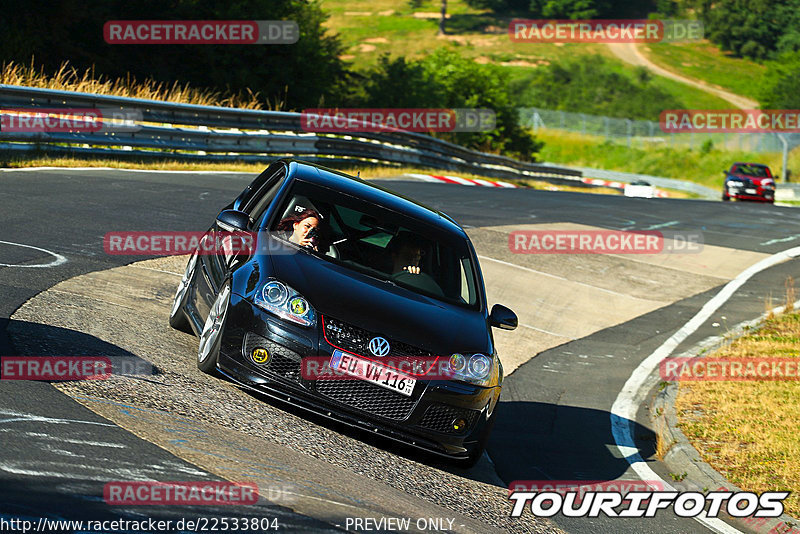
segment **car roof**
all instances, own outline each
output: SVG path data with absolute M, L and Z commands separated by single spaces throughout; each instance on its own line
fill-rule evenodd
M 741 162 L 737 162 L 732 165 L 745 165 L 763 167 L 768 167 L 768 165 L 764 164 L 757 163 Z
M 402 214 L 424 222 L 454 231 L 465 236 L 464 230 L 450 217 L 444 213 L 424 205 L 414 200 L 370 182 L 349 175 L 340 171 L 309 163 L 292 159 L 285 159 L 289 167 L 288 173 L 290 177 L 333 189 L 358 198 L 381 205 Z

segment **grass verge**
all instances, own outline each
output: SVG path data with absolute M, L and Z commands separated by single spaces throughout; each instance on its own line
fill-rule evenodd
M 781 173 L 781 154 L 711 149 L 706 151 L 678 146 L 671 147 L 655 142 L 640 146 L 611 143 L 601 137 L 553 130 L 539 130 L 536 137 L 546 143 L 539 156 L 541 160 L 549 162 L 644 174 L 686 180 L 721 190 L 723 171 L 729 168 L 732 163 L 738 161 L 760 162 L 769 165 L 775 174 Z M 789 156 L 789 168 L 800 168 L 800 149 L 795 149 Z
M 193 88 L 188 85 L 159 83 L 151 79 L 139 80 L 133 77 L 110 79 L 98 75 L 91 69 L 80 71 L 71 66 L 65 61 L 54 74 L 47 74 L 41 69 L 37 70 L 33 64 L 27 65 L 9 62 L 0 64 L 0 84 L 6 84 L 47 89 L 82 92 L 95 94 L 157 100 L 179 103 L 233 107 L 251 109 L 263 109 L 262 103 L 258 99 L 258 93 L 225 94 L 219 91 L 202 90 Z
M 642 52 L 653 62 L 669 70 L 687 77 L 704 81 L 710 84 L 757 100 L 760 82 L 766 71 L 766 66 L 747 59 L 732 57 L 707 41 L 687 43 L 658 43 L 640 47 Z
M 705 461 L 734 484 L 748 491 L 792 490 L 792 494 L 784 501 L 786 513 L 797 517 L 800 512 L 800 470 L 800 434 L 797 430 L 797 422 L 800 417 L 800 380 L 780 381 L 697 381 L 680 383 L 676 406 L 680 427 Z M 800 345 L 800 313 L 788 306 L 788 311 L 781 315 L 768 317 L 760 327 L 708 356 L 710 357 L 748 360 L 748 358 L 783 358 L 799 360 L 798 349 Z M 787 304 L 793 303 L 795 299 L 793 287 L 787 284 Z

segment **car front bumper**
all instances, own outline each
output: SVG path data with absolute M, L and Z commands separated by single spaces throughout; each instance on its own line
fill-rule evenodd
M 217 365 L 220 371 L 235 382 L 266 395 L 331 419 L 435 454 L 453 458 L 466 458 L 479 444 L 500 395 L 500 386 L 484 387 L 451 380 L 418 380 L 411 396 L 407 397 L 360 379 L 316 380 L 303 378 L 301 370 L 304 358 L 329 359 L 335 349 L 323 339 L 320 325 L 310 329 L 283 322 L 237 295 L 233 295 Z M 265 364 L 257 364 L 250 356 L 255 347 L 266 348 L 272 356 Z M 462 431 L 453 430 L 452 421 L 462 419 L 468 423 Z
M 764 202 L 774 202 L 775 190 L 770 188 L 764 188 L 759 187 L 754 188 L 755 192 L 748 192 L 744 189 L 729 188 L 725 191 L 729 198 L 737 200 L 742 200 Z

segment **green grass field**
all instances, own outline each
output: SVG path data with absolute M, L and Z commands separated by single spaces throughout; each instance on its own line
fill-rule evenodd
M 540 159 L 549 162 L 644 174 L 686 180 L 721 190 L 723 173 L 734 161 L 747 161 L 765 163 L 777 174 L 781 171 L 781 153 L 756 153 L 744 151 L 712 150 L 704 153 L 700 150 L 681 147 L 674 148 L 657 144 L 651 144 L 641 147 L 629 147 L 624 144 L 613 144 L 600 137 L 562 132 L 553 130 L 540 130 L 536 137 L 546 143 L 540 154 Z M 800 148 L 790 153 L 789 164 L 790 168 L 798 168 L 800 164 Z
M 759 81 L 766 71 L 765 66 L 746 59 L 735 58 L 723 52 L 707 41 L 692 43 L 659 43 L 641 47 L 642 52 L 653 62 L 679 74 L 704 81 L 735 93 L 758 100 Z
M 508 69 L 512 77 L 519 75 L 522 71 L 581 56 L 591 57 L 599 55 L 605 58 L 621 72 L 634 76 L 635 68 L 617 59 L 604 44 L 536 43 L 516 43 L 511 41 L 507 32 L 511 17 L 499 17 L 487 11 L 471 8 L 462 0 L 449 0 L 448 7 L 447 36 L 438 36 L 440 2 L 430 0 L 421 1 L 414 9 L 407 0 L 322 0 L 321 6 L 331 16 L 325 25 L 338 34 L 347 49 L 343 57 L 356 67 L 366 67 L 375 63 L 382 54 L 419 58 L 440 47 L 449 47 L 456 50 L 462 55 L 481 63 L 492 63 Z M 657 78 L 654 83 L 664 90 L 676 96 L 687 108 L 710 109 L 724 109 L 731 106 L 725 101 L 695 88 L 667 79 Z
M 338 34 L 347 49 L 345 58 L 354 65 L 360 67 L 373 64 L 381 54 L 418 58 L 441 46 L 453 46 L 463 55 L 481 62 L 488 62 L 509 66 L 527 66 L 532 67 L 573 56 L 577 53 L 601 53 L 608 56 L 604 45 L 548 44 L 514 43 L 508 38 L 507 29 L 511 18 L 498 17 L 488 12 L 472 8 L 461 0 L 448 1 L 447 36 L 438 36 L 439 2 L 427 1 L 412 9 L 407 1 L 385 0 L 366 1 L 360 0 L 322 0 L 322 7 L 331 16 L 325 25 Z

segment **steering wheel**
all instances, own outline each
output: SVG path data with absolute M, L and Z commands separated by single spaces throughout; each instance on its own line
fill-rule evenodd
M 392 279 L 404 285 L 418 288 L 437 296 L 444 297 L 444 294 L 441 288 L 435 280 L 429 274 L 422 272 L 418 274 L 413 274 L 406 271 L 403 271 L 392 275 Z

